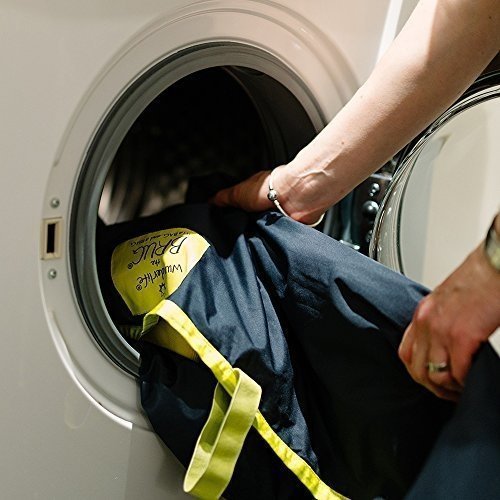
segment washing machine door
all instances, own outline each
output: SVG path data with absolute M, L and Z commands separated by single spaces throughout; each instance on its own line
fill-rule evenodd
M 417 138 L 401 157 L 394 176 L 376 217 L 370 247 L 370 256 L 380 262 L 431 288 L 440 283 L 484 237 L 494 215 L 499 208 L 500 194 L 500 144 L 498 132 L 500 128 L 500 72 L 495 72 L 484 76 L 456 103 Z

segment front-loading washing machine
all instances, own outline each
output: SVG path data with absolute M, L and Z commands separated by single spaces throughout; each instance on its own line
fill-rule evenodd
M 152 213 L 184 198 L 187 176 L 196 176 L 215 166 L 236 177 L 288 160 L 333 116 L 363 82 L 383 50 L 396 33 L 417 2 L 400 0 L 302 1 L 211 0 L 201 1 L 70 1 L 1 0 L 1 112 L 2 236 L 1 257 L 3 334 L 2 367 L 1 484 L 4 498 L 182 498 L 182 468 L 154 434 L 140 409 L 136 380 L 139 358 L 133 347 L 120 336 L 102 299 L 96 267 L 96 226 Z

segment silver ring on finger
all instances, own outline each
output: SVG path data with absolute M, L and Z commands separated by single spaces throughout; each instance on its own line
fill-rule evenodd
M 441 373 L 450 371 L 450 367 L 448 363 L 447 362 L 443 362 L 435 363 L 429 361 L 426 366 L 427 366 L 428 373 Z

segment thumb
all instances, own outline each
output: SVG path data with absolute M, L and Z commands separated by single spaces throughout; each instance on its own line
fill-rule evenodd
M 220 207 L 224 207 L 231 206 L 231 197 L 232 199 L 231 193 L 233 188 L 225 188 L 216 193 L 209 201 L 211 203 L 215 205 Z

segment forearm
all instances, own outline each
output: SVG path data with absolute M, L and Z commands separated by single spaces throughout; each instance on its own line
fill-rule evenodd
M 324 210 L 339 200 L 365 178 L 376 170 L 457 99 L 495 55 L 500 45 L 500 3 L 496 0 L 422 0 L 404 28 L 364 85 L 330 123 L 287 167 L 287 183 L 289 190 L 282 202 L 299 219 L 313 212 L 307 207 L 294 205 L 293 199 L 307 191 L 315 194 L 314 211 Z

